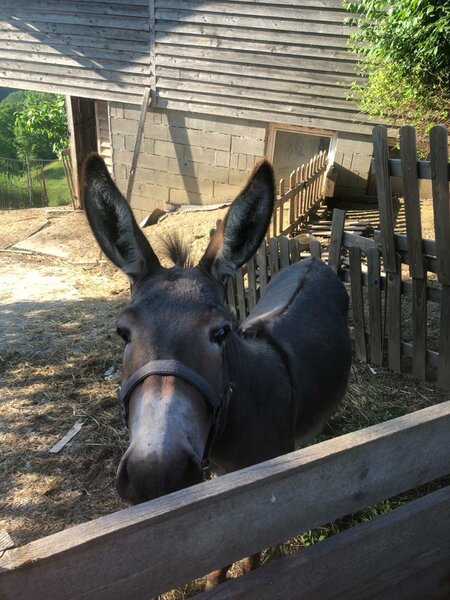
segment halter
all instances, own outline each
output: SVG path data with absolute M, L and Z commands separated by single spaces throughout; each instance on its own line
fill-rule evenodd
M 225 367 L 222 382 L 221 394 L 217 394 L 206 379 L 183 363 L 176 360 L 155 360 L 148 362 L 133 373 L 119 389 L 119 398 L 122 405 L 122 412 L 125 424 L 128 428 L 129 408 L 131 396 L 136 387 L 148 377 L 154 375 L 172 376 L 182 380 L 195 388 L 201 395 L 212 414 L 212 420 L 202 459 L 202 468 L 205 472 L 209 466 L 209 454 L 213 443 L 218 434 L 223 430 L 226 416 L 233 389 L 233 384 L 229 382 L 227 369 Z

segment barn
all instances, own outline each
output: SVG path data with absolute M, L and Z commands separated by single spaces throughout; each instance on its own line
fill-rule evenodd
M 320 151 L 327 151 L 334 161 L 335 196 L 364 195 L 370 192 L 371 125 L 347 98 L 351 82 L 356 79 L 355 58 L 348 49 L 348 15 L 340 0 L 284 0 L 280 3 L 263 0 L 220 2 L 209 0 L 95 0 L 43 0 L 14 3 L 8 0 L 0 8 L 0 82 L 10 87 L 66 94 L 76 179 L 86 154 L 97 149 L 104 157 L 119 187 L 129 198 L 139 220 L 154 209 L 183 204 L 216 204 L 233 199 L 257 159 L 264 155 L 273 161 L 278 177 L 282 177 Z

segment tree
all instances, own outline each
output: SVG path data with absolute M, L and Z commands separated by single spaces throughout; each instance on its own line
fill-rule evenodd
M 51 159 L 57 157 L 68 144 L 67 118 L 65 108 L 64 96 L 37 92 L 27 92 L 23 104 L 15 114 L 14 128 L 15 136 L 15 144 L 19 157 L 28 158 Z
M 360 0 L 356 3 L 346 3 L 346 7 L 357 15 L 353 22 L 357 26 L 351 38 L 352 50 L 358 54 L 361 75 L 366 78 L 365 83 L 354 83 L 352 87 L 352 97 L 358 104 L 361 110 L 373 117 L 380 117 L 397 126 L 411 124 L 416 126 L 419 136 L 423 139 L 431 125 L 450 122 L 450 0 Z
M 14 127 L 15 113 L 22 104 L 25 97 L 25 92 L 17 91 L 8 94 L 0 103 L 0 157 L 4 157 L 12 159 L 17 159 L 17 152 L 15 144 L 15 136 Z M 0 88 L 0 91 L 7 89 L 5 88 Z

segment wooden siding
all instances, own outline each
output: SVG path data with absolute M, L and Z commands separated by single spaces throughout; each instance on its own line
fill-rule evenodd
M 103 158 L 111 174 L 113 174 L 112 147 L 110 121 L 110 114 L 108 104 L 106 101 L 99 100 L 95 103 L 96 113 L 96 126 L 97 134 L 98 152 Z
M 284 0 L 280 3 L 264 0 L 221 2 L 197 0 L 155 0 L 155 48 L 157 107 L 215 114 L 339 131 L 369 133 L 370 128 L 352 104 L 345 100 L 350 83 L 355 79 L 355 58 L 346 48 L 350 28 L 344 23 L 348 13 L 343 9 L 341 0 Z
M 4 0 L 0 4 L 0 80 L 9 87 L 61 93 L 79 97 L 140 103 L 145 86 L 150 84 L 150 13 L 148 0 L 114 1 L 99 0 L 92 2 L 85 0 L 23 0 L 19 2 Z

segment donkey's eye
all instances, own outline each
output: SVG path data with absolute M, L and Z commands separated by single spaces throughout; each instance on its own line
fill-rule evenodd
M 221 346 L 231 329 L 232 328 L 228 325 L 224 325 L 224 326 L 218 329 L 211 332 L 211 341 Z
M 118 326 L 116 330 L 118 335 L 122 338 L 126 345 L 127 344 L 130 342 L 130 331 L 124 327 Z

